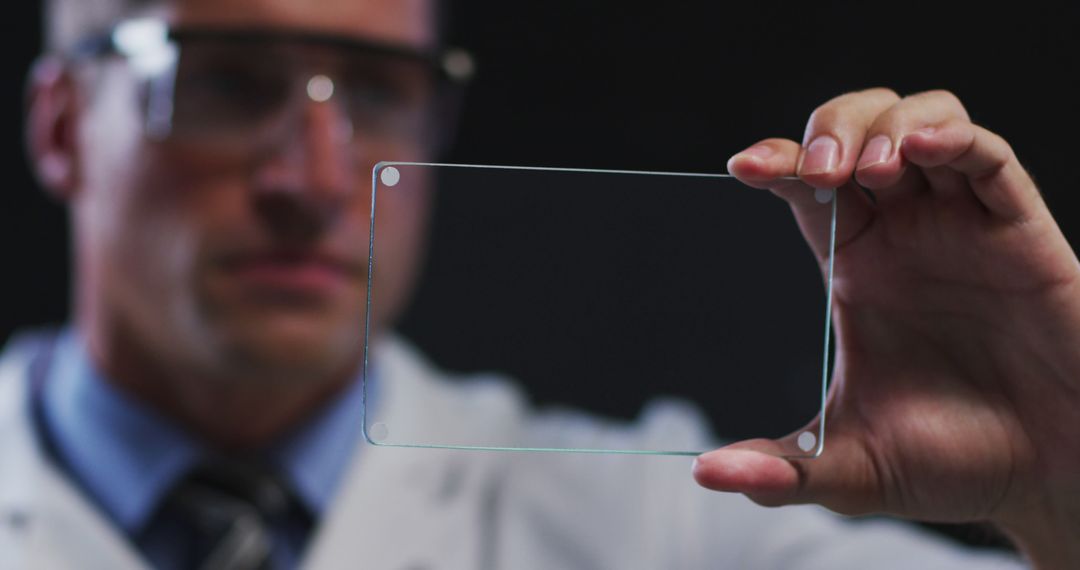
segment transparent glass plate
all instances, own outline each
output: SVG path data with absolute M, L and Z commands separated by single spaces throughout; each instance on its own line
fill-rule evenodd
M 814 458 L 824 449 L 824 403 L 830 369 L 831 284 L 836 204 L 833 191 L 806 189 L 832 221 L 821 243 L 830 243 L 827 263 L 818 265 L 784 202 L 768 191 L 749 188 L 730 175 L 394 162 L 382 162 L 373 169 L 363 375 L 365 437 L 374 445 L 435 448 L 695 455 L 721 440 L 784 436 L 781 455 Z M 429 369 L 381 365 L 394 351 L 382 347 L 401 334 L 433 363 Z M 701 416 L 718 439 L 704 438 L 692 427 Z M 415 272 L 410 261 L 426 250 L 426 259 Z M 430 225 L 425 223 L 426 203 L 432 206 Z M 407 309 L 401 308 L 411 292 L 415 298 Z

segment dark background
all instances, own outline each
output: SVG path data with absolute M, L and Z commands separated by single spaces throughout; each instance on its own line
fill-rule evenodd
M 807 116 L 818 104 L 846 91 L 882 85 L 906 94 L 941 87 L 962 98 L 974 120 L 1007 138 L 1038 182 L 1071 243 L 1080 239 L 1080 214 L 1071 206 L 1075 185 L 1075 138 L 1079 125 L 1075 87 L 1080 49 L 1075 33 L 1077 8 L 1067 3 L 1026 2 L 995 13 L 987 3 L 854 3 L 588 2 L 550 1 L 460 1 L 452 10 L 448 38 L 476 54 L 480 71 L 466 101 L 458 143 L 445 159 L 451 162 L 713 172 L 723 171 L 727 157 L 761 138 L 780 135 L 800 140 Z M 4 260 L 0 338 L 21 327 L 63 321 L 68 311 L 67 240 L 64 211 L 38 191 L 26 165 L 22 144 L 23 79 L 40 43 L 38 3 L 23 2 L 8 8 L 24 12 L 9 16 L 5 47 L 3 103 L 7 176 L 0 209 L 0 259 Z M 413 319 L 405 325 L 414 335 L 434 338 L 447 331 L 438 324 Z M 602 393 L 592 402 L 602 408 Z

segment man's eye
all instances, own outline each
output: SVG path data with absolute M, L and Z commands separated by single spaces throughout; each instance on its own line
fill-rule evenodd
M 407 94 L 401 90 L 389 85 L 369 83 L 358 86 L 353 90 L 352 97 L 355 102 L 376 107 L 390 107 L 403 105 L 407 103 L 409 98 Z
M 429 90 L 424 83 L 417 81 L 411 81 L 407 78 L 385 77 L 373 77 L 355 78 L 351 81 L 350 96 L 353 105 L 375 111 L 401 112 L 415 110 L 423 107 L 429 97 Z
M 216 121 L 232 122 L 256 120 L 274 112 L 288 96 L 288 82 L 269 74 L 259 74 L 237 68 L 212 68 L 192 71 L 177 78 L 176 93 L 177 103 L 190 111 Z
M 282 92 L 288 84 L 273 76 L 257 74 L 235 69 L 217 69 L 215 70 L 205 70 L 193 73 L 184 79 L 185 86 L 194 94 L 227 96 L 232 97 L 259 97 Z

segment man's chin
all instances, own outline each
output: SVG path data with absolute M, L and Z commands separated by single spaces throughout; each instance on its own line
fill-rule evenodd
M 362 326 L 345 326 L 341 323 L 328 323 L 322 320 L 295 316 L 276 316 L 269 319 L 261 319 L 235 324 L 223 333 L 222 341 L 229 360 L 246 371 L 258 370 L 260 374 L 292 381 L 316 382 L 329 380 L 351 372 L 358 364 L 362 355 Z

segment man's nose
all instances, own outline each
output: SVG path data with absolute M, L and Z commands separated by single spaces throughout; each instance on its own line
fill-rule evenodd
M 272 232 L 280 238 L 310 240 L 334 222 L 355 190 L 357 182 L 352 141 L 353 134 L 349 117 L 333 97 L 333 84 L 325 77 L 317 76 L 309 82 L 307 96 L 279 146 L 258 165 L 254 182 L 256 210 Z

